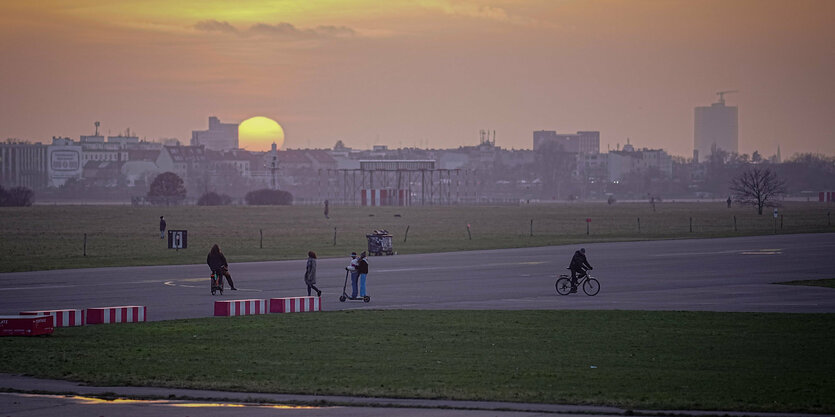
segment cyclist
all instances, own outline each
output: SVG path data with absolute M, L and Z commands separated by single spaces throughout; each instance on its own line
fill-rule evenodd
M 217 244 L 214 244 L 211 249 L 207 257 L 207 263 L 213 273 L 215 273 L 218 278 L 218 282 L 221 283 L 224 275 L 230 286 L 231 290 L 237 290 L 235 287 L 230 274 L 228 271 L 228 262 Z
M 577 280 L 585 276 L 586 274 L 586 269 L 592 270 L 593 268 L 588 262 L 585 254 L 586 250 L 582 248 L 576 251 L 571 260 L 569 267 L 572 276 L 571 281 L 572 286 L 571 290 L 572 294 L 577 292 Z

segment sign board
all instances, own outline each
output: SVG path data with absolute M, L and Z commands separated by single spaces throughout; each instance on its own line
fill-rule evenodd
M 773 216 L 775 219 L 778 218 L 778 210 L 779 209 L 775 208 L 773 210 Z
M 183 249 L 187 248 L 187 230 L 168 230 L 168 249 Z
M 586 218 L 586 222 L 589 223 L 591 222 L 591 218 Z

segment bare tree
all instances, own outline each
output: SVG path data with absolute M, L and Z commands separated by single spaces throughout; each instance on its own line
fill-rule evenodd
M 755 167 L 744 170 L 738 177 L 732 179 L 730 189 L 735 193 L 735 199 L 739 204 L 757 207 L 759 216 L 763 214 L 763 207 L 773 207 L 777 205 L 775 199 L 781 194 L 785 194 L 785 183 L 777 177 L 777 175 L 768 168 L 763 169 Z

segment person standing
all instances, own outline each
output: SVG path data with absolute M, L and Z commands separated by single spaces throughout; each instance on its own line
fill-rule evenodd
M 224 255 L 217 244 L 214 244 L 210 250 L 209 254 L 207 256 L 207 263 L 213 273 L 221 279 L 225 276 L 230 286 L 231 290 L 237 290 L 231 278 L 231 275 L 228 271 L 228 264 Z M 222 286 L 222 281 L 219 281 L 220 285 Z
M 315 286 L 316 282 L 316 276 L 317 256 L 315 252 L 309 250 L 308 254 L 308 258 L 306 266 L 306 271 L 304 276 L 304 280 L 307 286 L 308 297 L 311 295 L 311 288 L 317 292 L 317 296 L 320 297 L 322 292 Z
M 167 226 L 164 216 L 160 216 L 160 221 L 159 225 L 160 231 L 160 239 L 164 239 L 166 226 Z
M 366 287 L 366 280 L 369 268 L 367 260 L 367 255 L 365 251 L 360 254 L 360 258 L 358 262 L 357 270 L 359 274 L 359 293 L 360 298 L 367 296 Z
M 358 286 L 358 281 L 359 273 L 358 268 L 359 258 L 358 260 L 356 252 L 351 252 L 351 260 L 349 265 L 345 270 L 349 271 L 351 276 L 352 290 L 351 298 L 353 299 L 357 298 Z

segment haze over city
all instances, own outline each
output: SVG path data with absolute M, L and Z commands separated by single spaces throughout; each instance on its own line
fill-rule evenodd
M 176 138 L 187 143 L 192 130 L 204 129 L 209 114 L 234 124 L 258 115 L 279 121 L 285 132 L 285 148 L 331 148 L 338 139 L 353 147 L 387 146 L 445 148 L 477 144 L 479 129 L 496 130 L 498 147 L 531 149 L 534 130 L 600 131 L 600 151 L 630 142 L 684 156 L 692 156 L 694 108 L 717 102 L 716 91 L 739 90 L 724 97 L 728 104 L 739 108 L 739 152 L 772 155 L 780 145 L 784 157 L 801 152 L 835 154 L 835 130 L 830 118 L 835 112 L 834 1 L 388 1 L 124 1 L 81 0 L 77 1 L 4 2 L 0 16 L 0 137 L 47 142 L 52 136 L 92 135 L 94 121 L 101 120 L 103 133 L 115 134 L 128 128 L 147 139 Z

